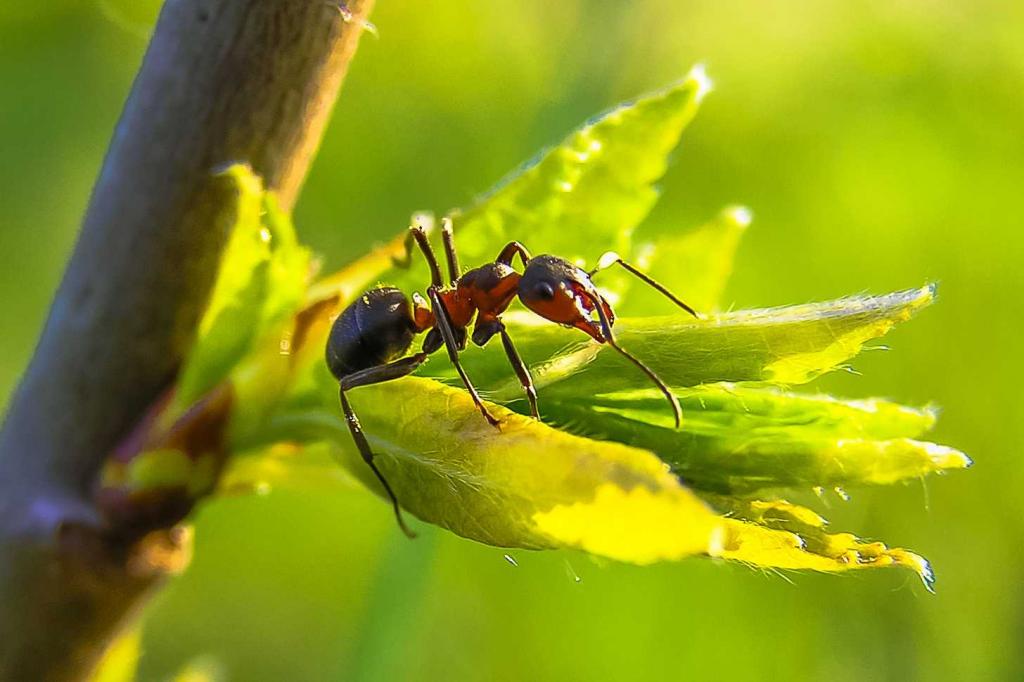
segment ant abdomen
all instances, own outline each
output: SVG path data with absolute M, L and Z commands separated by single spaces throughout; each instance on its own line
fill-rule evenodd
M 365 293 L 347 307 L 334 322 L 328 340 L 326 351 L 326 360 L 332 374 L 339 379 L 358 371 L 386 363 L 404 355 L 411 346 L 417 332 L 411 300 L 399 289 L 392 287 L 378 287 Z

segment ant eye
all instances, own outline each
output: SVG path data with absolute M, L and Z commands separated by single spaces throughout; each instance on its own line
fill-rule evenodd
M 540 282 L 534 286 L 533 292 L 535 297 L 540 300 L 550 300 L 554 298 L 554 288 L 547 282 Z

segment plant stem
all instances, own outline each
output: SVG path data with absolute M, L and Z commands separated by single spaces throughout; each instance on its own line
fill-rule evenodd
M 277 195 L 286 211 L 293 205 L 358 42 L 372 0 L 356 0 L 345 6 L 347 17 L 325 0 L 167 0 L 107 153 L 74 250 L 32 360 L 12 400 L 0 437 L 0 679 L 82 679 L 88 675 L 111 638 L 163 578 L 187 559 L 182 533 L 169 528 L 129 547 L 105 537 L 89 495 L 101 463 L 153 400 L 169 386 L 190 344 L 210 292 L 228 234 L 233 197 L 229 185 L 213 173 L 230 162 L 247 161 Z

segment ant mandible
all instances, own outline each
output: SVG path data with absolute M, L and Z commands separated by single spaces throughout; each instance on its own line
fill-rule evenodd
M 697 318 L 696 312 L 661 285 L 613 253 L 603 255 L 596 268 L 588 272 L 554 255 L 533 256 L 516 240 L 506 245 L 492 263 L 461 273 L 456 251 L 451 219 L 446 217 L 441 227 L 449 279 L 445 285 L 439 265 L 424 228 L 417 224 L 409 228 L 404 261 L 409 262 L 415 241 L 429 266 L 432 281 L 426 291 L 429 303 L 416 292 L 411 299 L 397 288 L 382 285 L 366 292 L 346 308 L 334 321 L 326 347 L 326 363 L 340 384 L 340 401 L 349 429 L 364 461 L 370 466 L 391 501 L 398 524 L 408 537 L 416 537 L 404 522 L 396 496 L 374 461 L 374 454 L 345 393 L 351 389 L 396 379 L 412 373 L 432 354 L 444 346 L 453 365 L 478 409 L 489 423 L 497 428 L 499 421 L 488 410 L 459 361 L 459 352 L 466 348 L 467 328 L 476 317 L 471 340 L 482 347 L 499 334 L 508 359 L 526 394 L 532 416 L 538 419 L 537 396 L 531 377 L 500 318 L 516 296 L 529 310 L 552 322 L 579 329 L 599 343 L 606 343 L 646 374 L 668 400 L 674 413 L 676 429 L 681 425 L 681 409 L 675 396 L 652 370 L 618 344 L 612 329 L 616 317 L 611 307 L 598 292 L 591 279 L 598 272 L 617 263 Z M 405 357 L 416 334 L 427 332 L 420 352 Z M 521 275 L 511 267 L 517 254 L 525 268 Z

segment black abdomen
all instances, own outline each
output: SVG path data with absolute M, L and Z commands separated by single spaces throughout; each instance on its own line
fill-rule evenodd
M 347 307 L 334 322 L 328 340 L 326 351 L 326 361 L 333 375 L 339 379 L 360 370 L 392 361 L 404 355 L 411 345 L 415 335 L 415 330 L 411 303 L 403 292 L 393 287 L 380 287 L 367 292 Z

